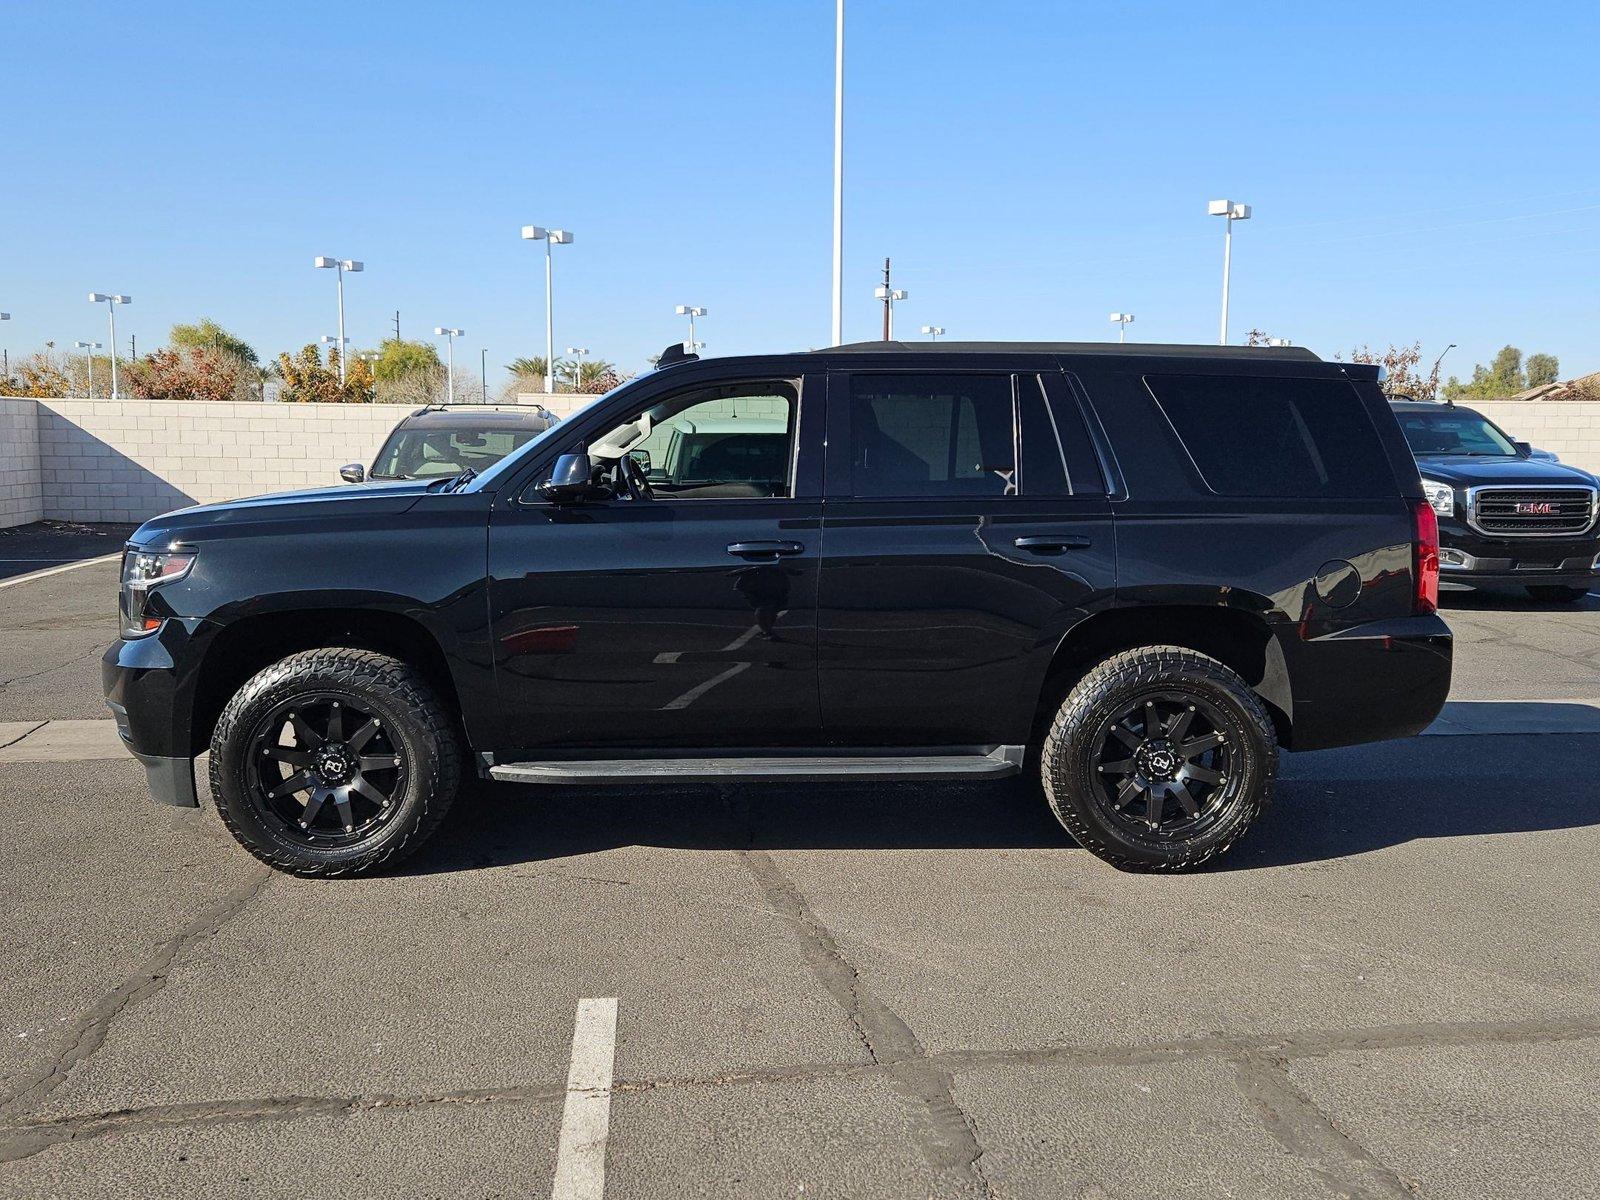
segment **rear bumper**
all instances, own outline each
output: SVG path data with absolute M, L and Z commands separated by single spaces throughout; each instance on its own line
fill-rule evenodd
M 1427 727 L 1439 715 L 1449 691 L 1452 668 L 1452 635 L 1442 618 L 1432 614 L 1371 622 L 1306 641 L 1294 629 L 1280 631 L 1278 636 L 1290 680 L 1293 709 L 1290 750 L 1320 749 L 1413 736 Z

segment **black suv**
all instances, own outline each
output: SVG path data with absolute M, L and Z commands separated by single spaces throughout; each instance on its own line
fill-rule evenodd
M 128 544 L 121 595 L 122 636 L 103 660 L 107 700 L 160 801 L 196 805 L 193 758 L 209 748 L 211 793 L 228 828 L 264 862 L 305 875 L 348 875 L 397 861 L 435 830 L 467 770 L 498 780 L 566 787 L 625 781 L 912 779 L 974 781 L 1036 771 L 1055 816 L 1089 850 L 1123 869 L 1182 871 L 1220 854 L 1242 835 L 1270 798 L 1279 747 L 1316 748 L 1415 734 L 1434 720 L 1449 689 L 1452 638 L 1437 612 L 1436 518 L 1372 367 L 1324 363 L 1305 350 L 1006 343 L 923 345 L 872 343 L 809 353 L 699 361 L 678 352 L 480 474 L 285 494 L 179 511 L 145 523 Z M 716 428 L 695 470 L 661 471 L 688 429 Z
M 1595 563 L 1600 555 L 1600 528 L 1596 528 L 1598 481 L 1588 472 L 1539 456 L 1475 410 L 1445 403 L 1396 399 L 1391 405 L 1419 465 L 1424 491 L 1440 520 L 1442 578 L 1447 585 L 1515 584 L 1524 587 L 1536 599 L 1570 604 L 1584 597 L 1596 581 Z

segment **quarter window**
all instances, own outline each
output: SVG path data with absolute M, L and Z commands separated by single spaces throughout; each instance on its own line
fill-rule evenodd
M 909 497 L 998 496 L 1016 493 L 1016 461 L 1011 380 L 1008 375 L 861 374 L 850 377 L 850 404 L 853 495 L 868 497 Z
M 1348 383 L 1336 380 L 1226 376 L 1147 376 L 1145 380 L 1211 492 L 1225 496 L 1301 498 L 1371 496 L 1393 489 L 1394 482 L 1382 444 L 1359 396 Z

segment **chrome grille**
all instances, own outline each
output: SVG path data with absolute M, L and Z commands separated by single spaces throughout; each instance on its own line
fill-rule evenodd
M 1561 537 L 1585 533 L 1593 524 L 1596 512 L 1596 489 L 1584 486 L 1509 487 L 1486 486 L 1468 489 L 1467 521 L 1469 525 L 1480 532 L 1490 536 Z

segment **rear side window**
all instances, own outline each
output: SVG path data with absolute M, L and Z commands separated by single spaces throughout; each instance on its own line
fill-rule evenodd
M 1146 375 L 1146 385 L 1163 410 L 1211 492 L 1225 496 L 1303 498 L 1388 496 L 1396 487 L 1383 446 L 1360 399 L 1352 387 L 1344 381 L 1249 377 Z
M 1009 375 L 855 374 L 850 383 L 852 494 L 859 497 L 911 497 L 1001 496 L 1015 493 L 1016 465 L 1011 379 Z

